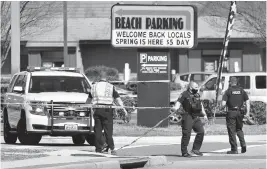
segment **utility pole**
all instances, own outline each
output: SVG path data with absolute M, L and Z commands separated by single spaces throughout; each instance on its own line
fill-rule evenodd
M 63 21 L 64 29 L 63 27 L 64 31 L 64 67 L 69 67 L 70 65 L 69 61 L 70 63 L 70 60 L 68 54 L 67 38 L 67 2 L 65 1 L 63 1 Z
M 12 1 L 11 4 L 11 75 L 13 75 L 16 73 L 20 72 L 20 1 Z

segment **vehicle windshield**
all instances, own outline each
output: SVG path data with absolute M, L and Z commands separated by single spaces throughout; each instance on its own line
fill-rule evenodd
M 80 77 L 60 76 L 32 76 L 29 88 L 29 93 L 51 92 L 73 92 L 84 93 L 88 93 L 90 87 L 88 83 L 84 77 Z

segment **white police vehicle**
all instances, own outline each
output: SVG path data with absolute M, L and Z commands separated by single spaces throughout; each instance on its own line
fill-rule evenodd
M 4 127 L 4 139 L 6 143 L 11 144 L 15 143 L 18 139 L 23 144 L 38 144 L 40 141 L 43 135 L 58 136 L 72 136 L 73 144 L 83 144 L 86 140 L 90 145 L 94 145 L 94 134 L 93 132 L 94 122 L 90 108 L 86 108 L 83 106 L 77 106 L 86 103 L 91 84 L 85 75 L 79 72 L 79 70 L 74 68 L 58 68 L 28 67 L 27 71 L 19 72 L 13 76 L 4 99 L 3 117 Z

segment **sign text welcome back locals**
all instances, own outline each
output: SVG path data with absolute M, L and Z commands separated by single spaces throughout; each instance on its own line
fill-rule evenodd
M 112 45 L 115 47 L 155 48 L 191 48 L 195 45 L 197 37 L 196 30 L 197 25 L 195 21 L 196 17 L 195 10 L 192 6 L 153 6 L 123 5 L 114 5 L 112 8 Z

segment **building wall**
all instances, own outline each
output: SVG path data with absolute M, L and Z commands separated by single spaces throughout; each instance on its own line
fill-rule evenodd
M 23 71 L 26 70 L 26 69 L 28 65 L 28 49 L 26 47 L 24 42 L 21 42 L 21 48 L 20 46 L 21 52 L 20 61 L 21 69 L 19 70 Z M 11 74 L 11 49 L 4 63 L 3 67 L 1 67 L 1 74 Z
M 80 45 L 82 60 L 84 68 L 84 70 L 91 66 L 102 65 L 116 68 L 120 71 L 118 72 L 123 72 L 124 67 L 125 63 L 129 63 L 131 71 L 132 72 L 136 72 L 137 66 L 137 49 L 117 49 L 113 48 L 110 44 L 87 44 L 85 45 Z

